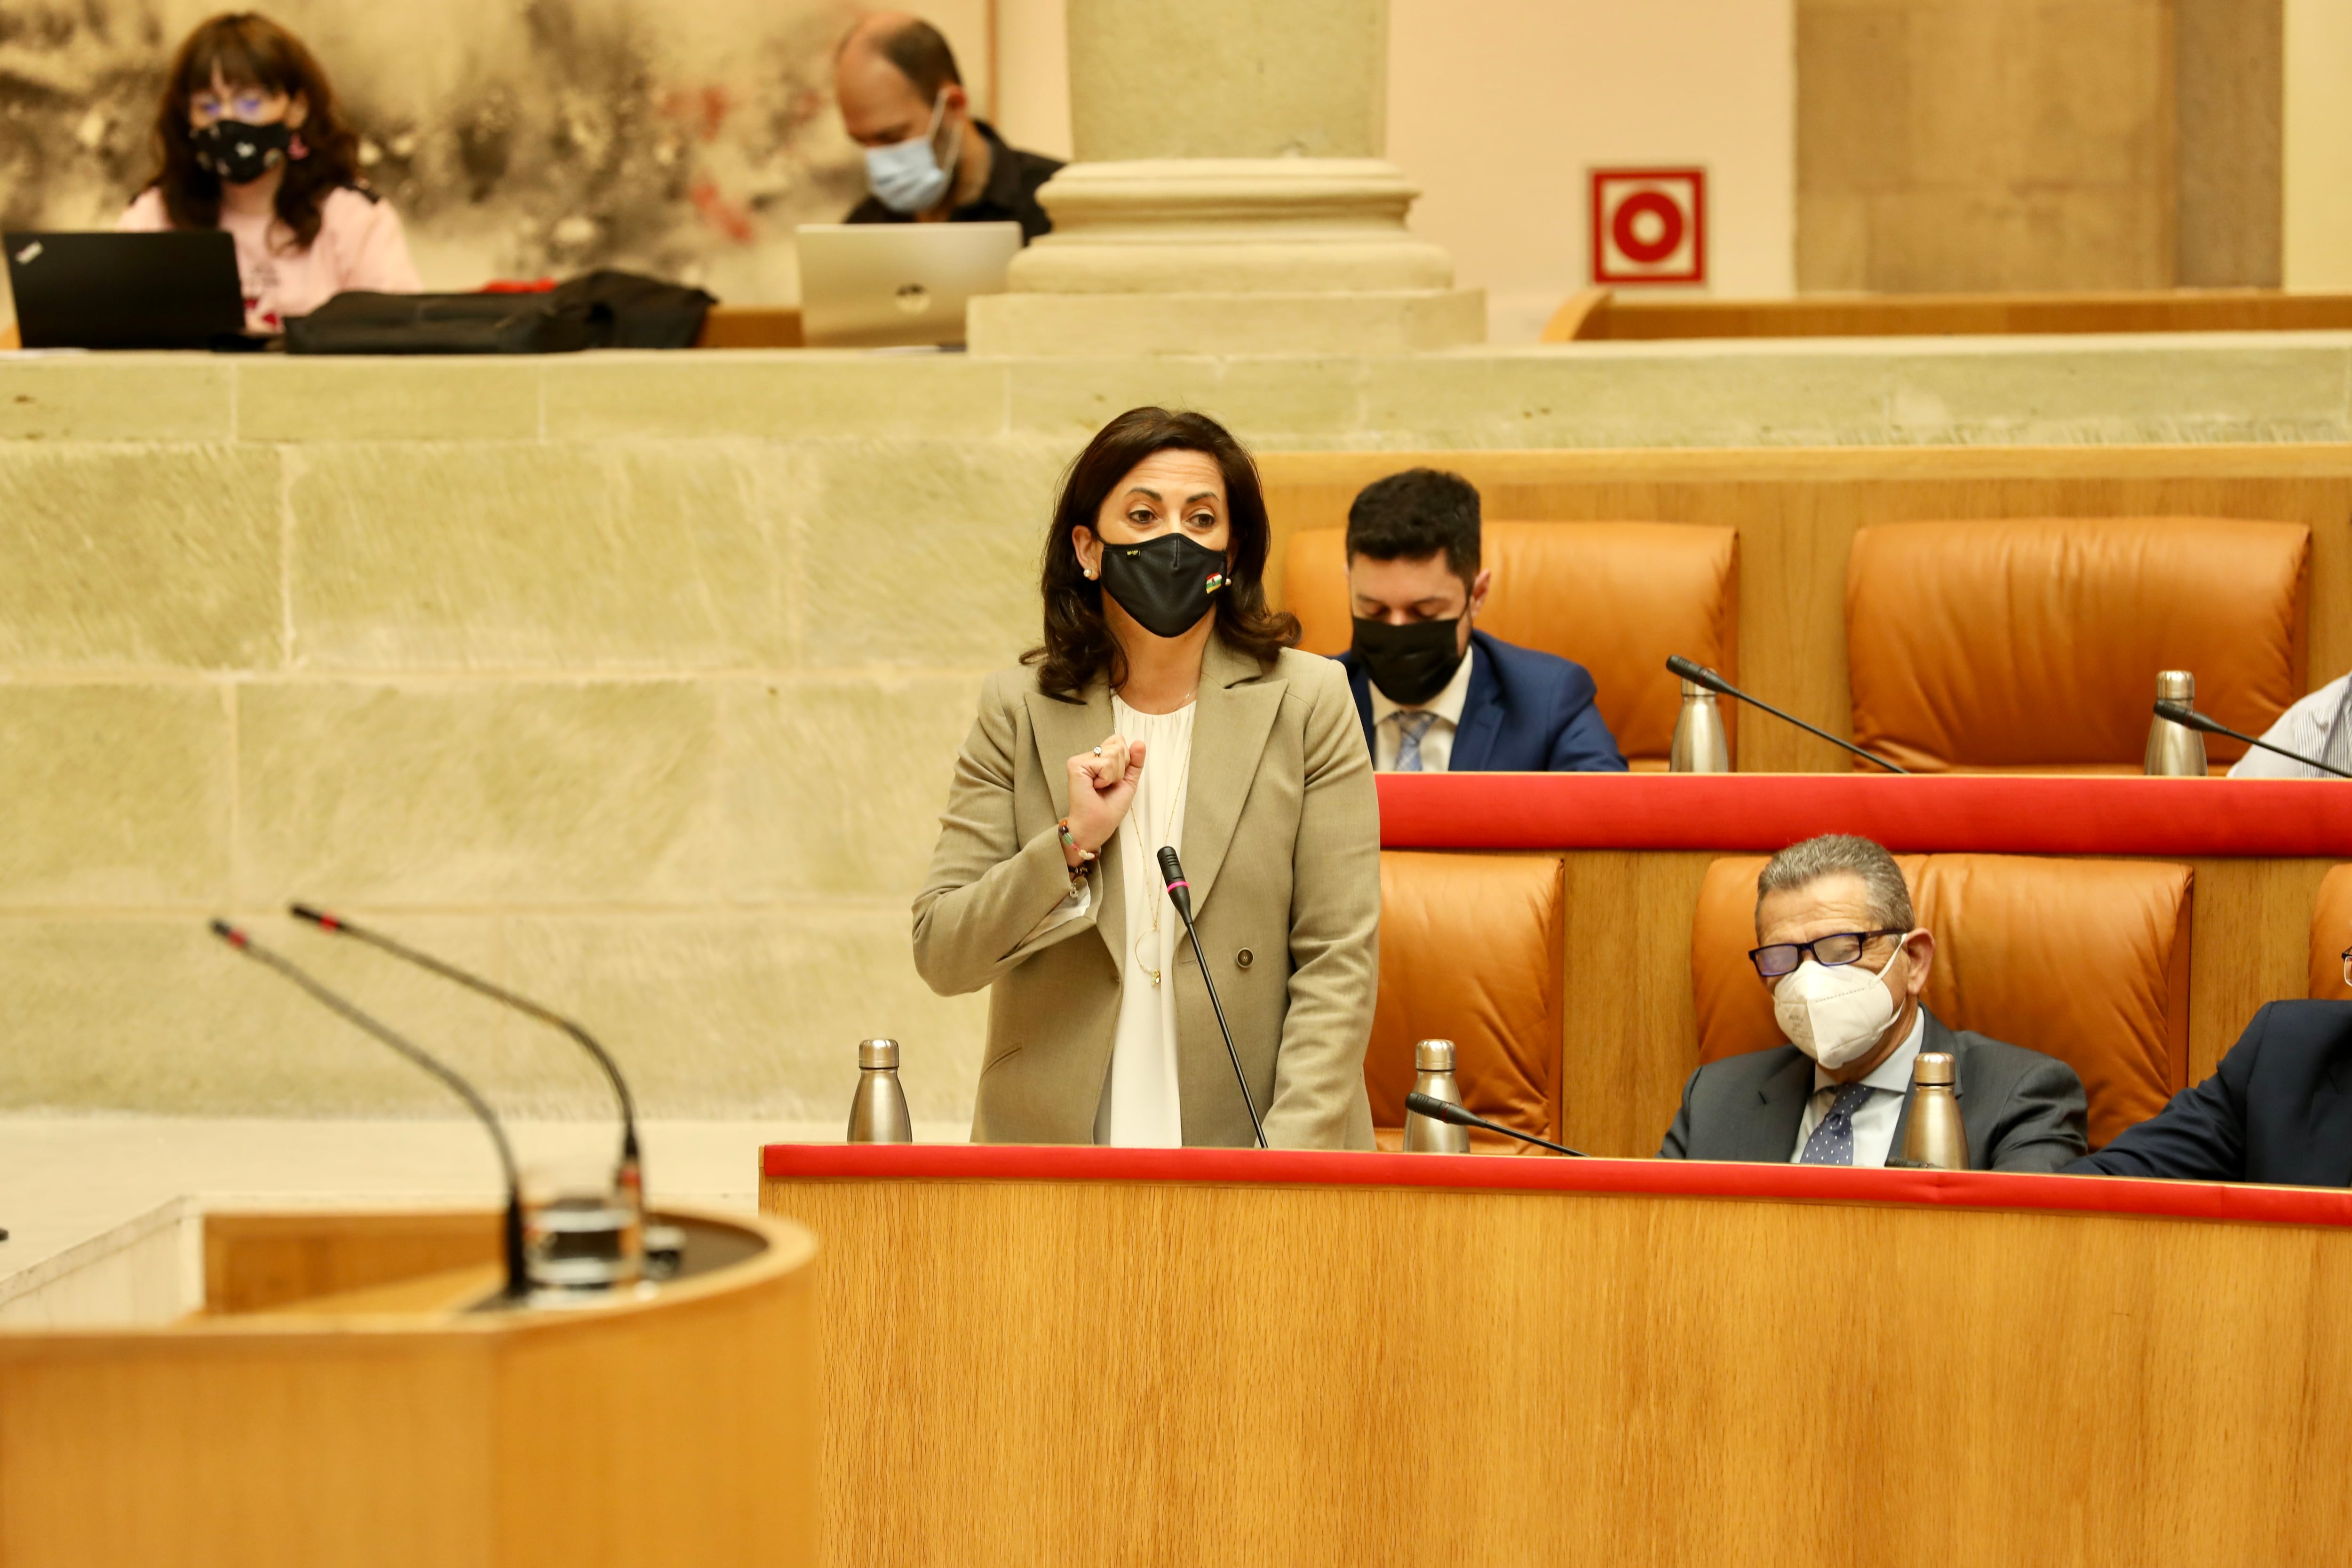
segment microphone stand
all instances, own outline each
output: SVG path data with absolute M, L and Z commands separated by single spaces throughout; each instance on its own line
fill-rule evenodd
M 1480 1128 L 1571 1157 L 1585 1158 L 1591 1156 L 1569 1147 L 1480 1117 L 1462 1107 L 1414 1091 L 1407 1094 L 1406 1102 L 1409 1110 L 1454 1125 Z
M 216 918 L 210 922 L 212 931 L 236 951 L 278 973 L 334 1014 L 388 1046 L 444 1083 L 463 1100 L 490 1132 L 509 1189 L 504 1226 L 505 1297 L 519 1300 L 528 1295 L 523 1219 L 519 1174 L 510 1146 L 497 1116 L 480 1094 L 453 1069 L 326 987 L 291 962 L 254 942 L 247 933 Z
M 1665 662 L 1670 673 L 1712 691 L 1745 702 L 1895 774 L 1908 776 L 1910 771 L 1738 689 L 1715 671 L 1678 655 L 1670 655 Z
M 331 933 L 348 936 L 493 1000 L 565 1034 L 587 1052 L 601 1068 L 617 1099 L 623 1122 L 623 1140 L 619 1165 L 619 1185 L 634 1195 L 641 1194 L 643 1186 L 639 1140 L 633 1096 L 613 1058 L 583 1027 L 540 1005 L 390 937 L 301 903 L 292 903 L 289 912 Z
M 1182 921 L 1191 941 L 1258 1146 L 1262 1150 L 1268 1147 L 1261 1121 L 1254 1103 L 1231 1032 L 1217 995 L 1193 922 L 1188 882 L 1184 879 L 1176 849 L 1162 846 L 1157 855 L 1169 897 Z
M 2258 737 L 2238 731 L 2185 704 L 2170 700 L 2159 700 L 2153 705 L 2156 715 L 2169 721 L 2204 732 L 2222 735 L 2263 749 L 2319 771 L 2340 777 L 2352 778 L 2352 773 L 2318 760 L 2292 752 Z

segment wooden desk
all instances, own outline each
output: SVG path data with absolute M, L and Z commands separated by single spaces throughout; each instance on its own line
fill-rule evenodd
M 813 1237 L 790 1224 L 685 1215 L 690 1250 L 717 1256 L 719 1266 L 637 1300 L 588 1310 L 468 1312 L 498 1282 L 496 1215 L 308 1214 L 206 1216 L 207 1313 L 166 1329 L 0 1333 L 0 1563 L 10 1568 L 506 1568 L 509 1565 L 798 1564 L 815 1561 Z
M 1601 1161 L 1238 1152 L 776 1146 L 765 1151 L 762 1207 L 826 1236 L 824 1491 L 835 1564 L 1587 1563 L 1746 1565 L 1901 1563 L 2254 1565 L 2340 1560 L 2351 1537 L 2352 1194 L 2089 1179 Z
M 2311 916 L 2319 882 L 2335 863 L 2352 859 L 2352 791 L 2330 782 L 1969 776 L 1895 777 L 1846 773 L 1815 775 L 1381 774 L 1382 848 L 1559 853 L 1567 867 L 1562 1068 L 1563 1142 L 1597 1153 L 1653 1154 L 1697 1061 L 1697 1025 L 1690 963 L 1693 916 L 1707 863 L 1719 855 L 1769 853 L 1821 832 L 1859 833 L 1897 851 L 2150 858 L 2194 868 L 2189 1081 L 2207 1077 L 2263 1002 L 2306 995 Z
M 2059 334 L 2343 330 L 2352 326 L 2352 295 L 2245 289 L 2014 293 L 1836 295 L 1780 300 L 1663 300 L 1618 297 L 1608 289 L 1591 289 L 1569 296 L 1540 334 L 1543 342 L 1923 335 Z

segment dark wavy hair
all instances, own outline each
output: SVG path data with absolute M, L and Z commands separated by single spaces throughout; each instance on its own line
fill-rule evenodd
M 194 94 L 210 87 L 215 72 L 228 84 L 304 99 L 308 114 L 297 134 L 308 155 L 288 160 L 274 202 L 277 216 L 291 232 L 299 247 L 306 249 L 318 239 L 325 198 L 337 187 L 364 188 L 358 174 L 358 139 L 341 118 L 332 88 L 314 57 L 293 33 L 258 13 L 224 13 L 199 24 L 180 47 L 170 66 L 153 132 L 161 166 L 149 184 L 159 191 L 174 228 L 205 230 L 218 226 L 222 195 L 221 179 L 195 163 L 189 108 Z
M 1066 475 L 1050 526 L 1043 566 L 1044 641 L 1023 656 L 1023 663 L 1036 666 L 1041 690 L 1058 699 L 1076 701 L 1098 672 L 1116 689 L 1127 679 L 1124 657 L 1104 617 L 1101 584 L 1086 578 L 1071 535 L 1077 526 L 1093 531 L 1103 502 L 1137 465 L 1156 452 L 1173 449 L 1202 452 L 1215 460 L 1223 478 L 1230 529 L 1228 585 L 1215 599 L 1216 634 L 1233 647 L 1265 665 L 1299 638 L 1297 617 L 1266 605 L 1262 580 L 1270 545 L 1270 527 L 1258 473 L 1247 450 L 1216 421 L 1202 414 L 1147 406 L 1119 414 L 1098 432 Z

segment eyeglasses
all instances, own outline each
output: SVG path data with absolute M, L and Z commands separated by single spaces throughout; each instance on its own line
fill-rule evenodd
M 2352 948 L 2348 948 L 2339 955 L 2342 962 L 2344 982 L 2347 987 L 2352 987 Z
M 1822 967 L 1851 965 L 1861 958 L 1869 941 L 1881 937 L 1907 935 L 1903 928 L 1857 932 L 1829 933 L 1807 942 L 1772 944 L 1751 950 L 1748 955 L 1760 977 L 1768 981 L 1793 973 L 1807 955 Z M 2346 953 L 2347 973 L 2352 975 L 2352 950 Z

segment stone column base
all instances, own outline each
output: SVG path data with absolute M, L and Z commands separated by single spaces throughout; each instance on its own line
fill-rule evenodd
M 1444 249 L 1408 230 L 1404 217 L 1417 190 L 1393 164 L 1379 160 L 1284 157 L 1072 163 L 1039 192 L 1056 226 L 1013 260 L 1005 293 L 971 301 L 968 338 L 974 352 L 1030 354 L 1402 353 L 1478 342 L 1486 337 L 1483 293 L 1456 289 Z
M 1259 353 L 1276 354 L 1404 353 L 1484 342 L 1486 330 L 1485 290 L 1474 289 L 1345 293 L 1006 293 L 973 298 L 967 309 L 970 352 L 985 354 L 1090 356 Z

